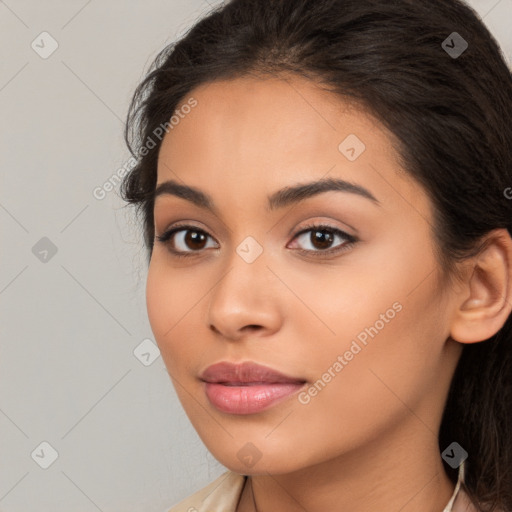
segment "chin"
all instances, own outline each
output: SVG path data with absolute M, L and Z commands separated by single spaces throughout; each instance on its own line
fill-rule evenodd
M 295 467 L 288 464 L 284 465 L 278 461 L 274 461 L 268 460 L 264 463 L 263 458 L 253 466 L 251 466 L 241 463 L 236 459 L 231 458 L 218 461 L 227 468 L 235 473 L 252 476 L 265 475 L 272 474 L 270 475 L 287 474 L 300 469 L 300 467 Z
M 206 446 L 218 462 L 233 472 L 246 475 L 251 475 L 284 474 L 296 471 L 309 464 L 306 459 L 297 460 L 296 455 L 299 450 L 298 446 L 291 450 L 282 445 L 278 447 L 274 446 L 267 442 L 252 441 L 242 442 L 233 440 L 224 446 L 215 445 L 215 447 L 208 444 Z M 299 454 L 303 457 L 305 453 Z

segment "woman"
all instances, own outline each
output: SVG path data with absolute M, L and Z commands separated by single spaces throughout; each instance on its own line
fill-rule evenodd
M 171 511 L 267 511 L 372 510 L 411 512 L 512 510 L 512 238 L 512 86 L 510 72 L 496 42 L 472 9 L 458 0 L 269 0 L 233 0 L 199 21 L 181 40 L 164 49 L 134 94 L 125 135 L 136 164 L 122 185 L 123 197 L 141 213 L 148 252 L 147 307 L 152 330 L 184 410 L 206 446 L 229 471 L 175 507 Z

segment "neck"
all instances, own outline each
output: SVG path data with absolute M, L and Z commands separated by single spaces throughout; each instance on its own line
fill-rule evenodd
M 286 474 L 267 474 L 250 476 L 242 494 L 237 512 L 271 512 L 277 510 L 286 510 L 290 512 L 318 512 L 333 509 L 333 503 L 337 511 L 363 512 L 369 510 L 396 510 L 402 512 L 442 512 L 455 488 L 445 472 L 439 451 L 437 436 L 412 416 L 407 428 L 368 444 L 361 448 L 321 463 Z M 422 430 L 422 437 L 418 438 L 418 430 Z

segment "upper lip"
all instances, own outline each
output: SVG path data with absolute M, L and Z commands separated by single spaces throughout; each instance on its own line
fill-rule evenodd
M 305 380 L 288 376 L 271 368 L 249 361 L 236 364 L 226 361 L 210 365 L 200 375 L 201 380 L 212 383 L 300 383 L 304 383 Z

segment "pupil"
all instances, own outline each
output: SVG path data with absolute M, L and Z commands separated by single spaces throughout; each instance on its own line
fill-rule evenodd
M 332 241 L 332 234 L 324 230 L 320 231 L 315 231 L 313 245 L 320 244 L 320 248 L 325 248 L 329 246 Z
M 200 246 L 201 249 L 204 244 L 205 238 L 206 238 L 203 233 L 199 233 L 194 231 L 188 231 L 188 233 L 185 238 L 186 243 L 191 245 L 193 246 L 195 242 L 197 245 L 197 241 L 200 240 L 203 242 Z

